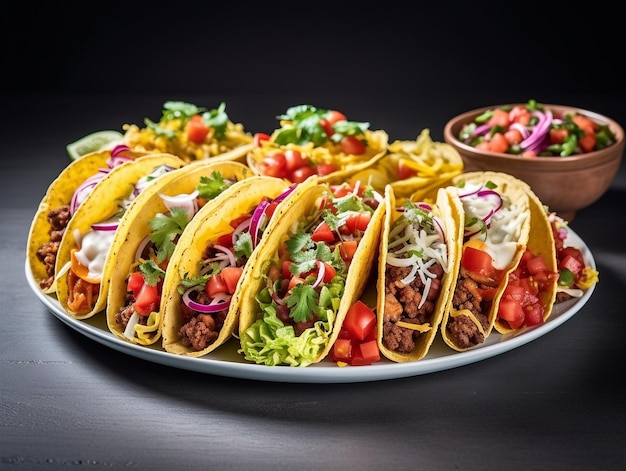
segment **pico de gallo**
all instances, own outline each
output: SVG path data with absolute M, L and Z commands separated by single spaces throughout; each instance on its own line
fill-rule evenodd
M 127 282 L 126 304 L 115 314 L 115 322 L 124 329 L 124 336 L 131 340 L 136 338 L 140 341 L 148 341 L 157 334 L 154 328 L 160 321 L 159 309 L 165 272 L 181 234 L 200 208 L 234 184 L 238 180 L 225 178 L 220 172 L 213 171 L 210 176 L 201 175 L 197 187 L 189 194 L 170 195 L 159 194 L 169 212 L 156 214 L 148 223 L 151 231 L 138 246 Z
M 287 179 L 292 182 L 299 183 L 314 175 L 325 177 L 358 162 L 365 162 L 378 153 L 384 151 L 387 141 L 387 134 L 383 131 L 370 131 L 368 122 L 349 121 L 343 113 L 337 110 L 329 110 L 317 108 L 311 105 L 298 105 L 287 109 L 285 113 L 277 117 L 280 121 L 280 126 L 272 134 L 260 133 L 255 134 L 254 139 L 255 146 L 249 155 L 249 161 L 260 174 Z
M 577 111 L 563 113 L 549 108 L 531 99 L 524 105 L 511 105 L 488 109 L 463 126 L 458 137 L 462 142 L 478 149 L 493 152 L 520 155 L 526 157 L 563 157 L 587 153 L 605 148 L 615 143 L 616 136 L 608 125 L 598 123 L 582 113 Z
M 352 185 L 329 186 L 326 191 L 321 192 L 317 202 L 311 213 L 302 216 L 289 233 L 284 243 L 279 247 L 263 273 L 266 284 L 256 296 L 260 317 L 241 334 L 241 352 L 247 360 L 260 364 L 272 365 L 306 366 L 320 360 L 323 352 L 328 346 L 342 298 L 345 294 L 348 273 L 359 244 L 366 232 L 374 213 L 383 200 L 382 195 L 357 183 Z M 376 356 L 364 351 L 369 347 L 362 347 L 360 354 L 336 353 L 335 360 L 353 364 L 376 361 Z M 358 343 L 373 346 L 371 332 L 367 333 L 362 329 L 348 329 L 360 338 Z M 358 304 L 354 309 L 365 312 Z

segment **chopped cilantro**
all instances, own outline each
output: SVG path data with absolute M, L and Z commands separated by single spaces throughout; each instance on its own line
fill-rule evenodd
M 306 322 L 313 318 L 314 313 L 316 313 L 318 308 L 317 300 L 319 295 L 311 285 L 301 283 L 292 288 L 289 296 L 285 300 L 287 306 L 291 309 L 290 316 L 296 322 Z
M 197 188 L 199 192 L 199 196 L 205 199 L 209 200 L 213 199 L 232 185 L 231 181 L 225 179 L 221 173 L 217 171 L 213 171 L 210 177 L 208 176 L 201 176 L 199 184 Z
M 160 213 L 151 219 L 147 224 L 153 229 L 149 239 L 154 243 L 157 249 L 157 260 L 161 262 L 171 257 L 176 245 L 174 241 L 183 231 L 189 221 L 187 213 L 184 209 L 175 207 L 170 211 L 170 216 Z
M 151 286 L 155 286 L 165 275 L 165 271 L 160 268 L 153 260 L 147 260 L 139 265 L 139 269 L 144 277 L 145 283 Z

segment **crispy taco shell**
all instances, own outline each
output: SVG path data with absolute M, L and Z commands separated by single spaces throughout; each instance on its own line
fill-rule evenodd
M 45 293 L 55 293 L 56 287 L 54 280 L 54 273 L 49 270 L 38 254 L 40 249 L 47 254 L 54 251 L 54 247 L 58 247 L 58 239 L 55 244 L 51 240 L 51 232 L 60 230 L 57 228 L 53 228 L 48 218 L 50 211 L 59 209 L 64 206 L 69 206 L 76 190 L 88 179 L 97 174 L 99 170 L 107 167 L 107 160 L 112 156 L 110 151 L 90 153 L 68 164 L 49 186 L 39 205 L 32 222 L 30 228 L 27 246 L 27 254 L 30 269 L 34 279 Z M 57 232 L 55 238 L 59 237 Z
M 500 275 L 495 285 L 491 284 L 495 289 L 491 301 L 481 302 L 482 316 L 477 315 L 468 309 L 456 307 L 456 290 L 462 288 L 464 280 L 462 262 L 469 238 L 475 241 L 485 238 L 485 233 L 470 235 L 466 232 L 460 250 L 458 267 L 459 271 L 452 295 L 452 302 L 450 307 L 444 314 L 441 325 L 442 338 L 447 345 L 457 351 L 464 351 L 483 343 L 493 330 L 498 312 L 498 305 L 507 284 L 508 276 L 517 266 L 526 248 L 529 239 L 531 219 L 528 194 L 524 185 L 516 178 L 504 173 L 487 171 L 463 173 L 453 180 L 455 185 L 446 188 L 452 204 L 453 213 L 459 213 L 459 220 L 467 232 L 474 219 L 480 218 L 482 214 L 474 213 L 471 205 L 466 203 L 471 200 L 459 197 L 467 192 L 466 188 L 475 188 L 492 182 L 497 185 L 495 190 L 502 198 L 502 214 L 506 215 L 497 223 L 492 222 L 486 229 L 486 235 L 490 247 L 489 252 Z
M 150 314 L 146 326 L 138 322 L 134 327 L 132 335 L 126 335 L 124 326 L 116 321 L 116 316 L 120 310 L 126 307 L 127 281 L 129 275 L 136 270 L 136 254 L 144 239 L 152 233 L 149 223 L 158 213 L 167 214 L 169 211 L 161 195 L 173 196 L 192 193 L 198 186 L 202 177 L 218 172 L 225 179 L 240 181 L 252 176 L 252 172 L 243 163 L 232 161 L 215 161 L 207 159 L 193 162 L 173 173 L 171 178 L 161 178 L 142 193 L 142 204 L 133 206 L 117 230 L 124 234 L 124 240 L 119 242 L 117 249 L 117 262 L 112 272 L 107 307 L 107 324 L 110 331 L 120 339 L 142 345 L 150 345 L 161 339 L 164 296 L 162 296 L 159 309 Z
M 417 361 L 426 356 L 439 330 L 440 324 L 445 312 L 450 308 L 452 289 L 458 273 L 458 247 L 463 235 L 463 229 L 458 218 L 458 213 L 453 214 L 450 200 L 445 189 L 441 188 L 429 214 L 434 218 L 433 223 L 438 224 L 445 241 L 438 240 L 429 247 L 441 254 L 443 271 L 438 279 L 439 291 L 436 299 L 425 302 L 425 311 L 432 307 L 426 322 L 419 324 L 409 318 L 417 318 L 415 313 L 410 314 L 406 312 L 406 305 L 410 303 L 413 310 L 418 299 L 412 296 L 414 289 L 419 290 L 421 297 L 427 296 L 423 283 L 420 288 L 413 288 L 413 284 L 406 286 L 388 279 L 389 257 L 395 250 L 389 245 L 406 236 L 405 231 L 390 236 L 394 223 L 406 221 L 399 210 L 393 187 L 389 184 L 386 189 L 386 209 L 383 229 L 380 242 L 377 287 L 377 328 L 379 349 L 385 357 L 395 362 Z M 429 263 L 434 257 L 419 257 L 423 263 Z M 412 339 L 404 347 L 401 340 L 407 337 Z M 406 225 L 420 228 L 417 223 L 410 224 L 407 220 Z M 401 254 L 397 256 L 404 259 L 409 258 Z M 409 266 L 416 268 L 417 262 Z M 410 351 L 410 343 L 414 343 Z M 393 282 L 393 287 L 387 285 Z
M 251 213 L 265 197 L 273 199 L 288 189 L 289 182 L 271 177 L 253 176 L 235 184 L 202 208 L 187 227 L 180 239 L 165 276 L 162 303 L 163 321 L 162 344 L 166 352 L 193 357 L 199 357 L 207 354 L 216 349 L 230 339 L 237 331 L 239 320 L 240 299 L 242 287 L 247 281 L 249 270 L 262 260 L 258 249 L 262 246 L 264 237 L 245 264 L 243 273 L 238 281 L 236 290 L 231 299 L 225 319 L 216 339 L 202 350 L 195 350 L 181 341 L 179 331 L 185 322 L 181 312 L 181 295 L 178 290 L 178 285 L 185 277 L 193 279 L 199 276 L 200 263 L 208 246 L 215 245 L 220 237 L 233 232 L 231 222 L 240 217 Z M 266 234 L 281 215 L 280 202 L 266 230 Z
M 282 208 L 280 219 L 266 234 L 259 256 L 260 263 L 256 264 L 248 275 L 242 296 L 239 329 L 239 335 L 241 343 L 250 341 L 247 331 L 258 320 L 262 318 L 261 310 L 256 300 L 257 295 L 265 285 L 265 275 L 271 260 L 278 259 L 278 252 L 283 243 L 298 230 L 299 222 L 314 211 L 322 195 L 330 190 L 329 185 L 321 182 L 314 176 L 299 184 L 294 191 L 289 205 Z M 327 356 L 339 334 L 346 315 L 349 309 L 363 293 L 373 269 L 378 253 L 378 246 L 384 220 L 385 204 L 381 203 L 372 215 L 370 222 L 358 245 L 349 268 L 345 282 L 345 288 L 339 304 L 335 319 L 325 337 L 318 337 L 314 347 L 316 351 L 310 360 L 304 360 L 298 352 L 294 353 L 295 361 L 288 363 L 292 366 L 304 366 L 321 361 Z M 240 352 L 244 353 L 246 349 L 243 345 Z
M 102 266 L 102 275 L 98 283 L 94 283 L 86 290 L 86 308 L 75 309 L 76 304 L 72 302 L 70 290 L 71 262 L 73 252 L 77 247 L 75 236 L 81 237 L 92 229 L 92 225 L 106 221 L 120 213 L 122 202 L 131 195 L 140 179 L 148 175 L 158 167 L 164 165 L 176 170 L 185 165 L 184 161 L 172 154 L 151 154 L 133 160 L 116 167 L 107 174 L 78 208 L 68 225 L 59 247 L 55 271 L 58 301 L 63 309 L 72 317 L 79 319 L 86 319 L 105 309 L 111 274 L 117 261 L 117 252 L 125 237 L 116 230 Z M 141 193 L 131 204 L 141 205 Z M 120 219 L 123 220 L 130 210 L 130 207 Z
M 545 210 L 543 204 L 528 184 L 522 181 L 518 182 L 525 190 L 528 196 L 530 213 L 530 230 L 527 247 L 535 256 L 542 256 L 550 272 L 558 272 L 555 243 L 552 229 L 548 214 Z M 550 317 L 556 300 L 557 288 L 556 279 L 550 286 L 539 292 L 540 301 L 543 308 L 543 318 L 544 322 Z M 500 334 L 509 334 L 521 329 L 513 329 L 503 320 L 496 318 L 494 327 Z

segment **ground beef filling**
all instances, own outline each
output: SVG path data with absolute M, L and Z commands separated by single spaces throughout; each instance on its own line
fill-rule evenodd
M 387 264 L 385 275 L 385 297 L 382 340 L 385 347 L 392 351 L 403 353 L 409 353 L 413 351 L 422 332 L 397 325 L 398 321 L 416 324 L 432 323 L 432 318 L 435 311 L 435 307 L 441 288 L 441 281 L 444 271 L 440 264 L 435 264 L 429 270 L 437 275 L 432 281 L 430 289 L 427 295 L 427 299 L 421 307 L 419 307 L 425 286 L 420 277 L 416 277 L 410 284 L 406 285 L 401 281 L 409 274 L 411 267 L 398 267 Z
M 488 313 L 493 300 L 484 298 L 481 293 L 481 290 L 492 291 L 493 287 L 474 280 L 469 275 L 463 268 L 461 268 L 457 281 L 453 296 L 452 305 L 455 311 L 466 309 L 473 313 L 480 323 L 485 331 L 487 330 L 489 325 Z M 460 348 L 469 348 L 484 342 L 485 337 L 476 324 L 467 315 L 459 315 L 455 317 L 450 316 L 446 328 L 448 335 L 452 342 Z
M 43 245 L 36 251 L 36 255 L 39 261 L 45 265 L 47 279 L 40 280 L 39 284 L 42 289 L 49 289 L 52 285 L 54 280 L 56 257 L 61 240 L 71 216 L 69 205 L 64 205 L 50 211 L 47 215 L 47 220 L 50 226 L 49 234 L 50 238 L 49 242 Z
M 189 307 L 181 301 L 180 306 L 183 324 L 179 330 L 179 337 L 183 345 L 198 351 L 205 349 L 217 340 L 219 333 L 222 328 L 228 313 L 228 309 L 212 313 L 205 313 L 194 310 Z M 203 290 L 199 290 L 191 293 L 190 297 L 195 301 L 202 304 L 209 304 L 212 298 Z M 212 246 L 208 246 L 203 255 L 203 260 L 209 259 L 214 257 L 218 251 Z M 237 265 L 242 266 L 246 261 L 245 257 L 237 260 Z

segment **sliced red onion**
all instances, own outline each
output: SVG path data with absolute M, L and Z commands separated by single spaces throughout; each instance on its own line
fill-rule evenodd
M 259 230 L 262 226 L 266 220 L 266 216 L 265 212 L 269 205 L 269 201 L 263 200 L 257 206 L 254 211 L 251 218 L 250 223 L 250 233 L 251 235 L 253 248 L 257 246 L 261 235 Z
M 472 137 L 475 137 L 484 135 L 491 130 L 492 127 L 493 126 L 487 123 L 476 127 L 472 134 Z
M 326 267 L 324 263 L 320 260 L 316 261 L 318 268 L 318 275 L 316 280 L 312 286 L 315 288 L 319 286 L 323 281 L 325 274 Z
M 218 244 L 217 244 L 213 246 L 214 248 L 221 251 L 227 255 L 230 263 L 230 266 L 236 266 L 236 259 L 235 255 L 232 250 L 222 245 Z
M 275 201 L 279 203 L 281 202 L 288 196 L 292 193 L 297 186 L 297 184 L 293 184 L 276 197 L 274 200 Z
M 518 122 L 513 122 L 510 126 L 511 129 L 514 129 L 519 131 L 522 137 L 522 139 L 526 139 L 530 134 L 527 128 L 523 125 Z
M 91 228 L 96 231 L 105 231 L 103 232 L 112 231 L 116 231 L 119 225 L 119 220 L 117 219 L 113 219 L 115 220 L 109 220 L 91 225 Z
M 203 304 L 192 300 L 190 296 L 191 292 L 201 289 L 196 286 L 185 291 L 182 297 L 184 304 L 193 310 L 204 313 L 212 313 L 221 311 L 229 308 L 230 306 L 231 296 L 215 296 L 210 304 Z
M 539 121 L 530 134 L 529 137 L 524 140 L 519 144 L 522 149 L 526 149 L 533 144 L 541 140 L 545 136 L 549 129 L 552 122 L 552 113 L 549 109 L 544 113 L 537 111 L 533 112 L 533 115 L 538 117 Z

